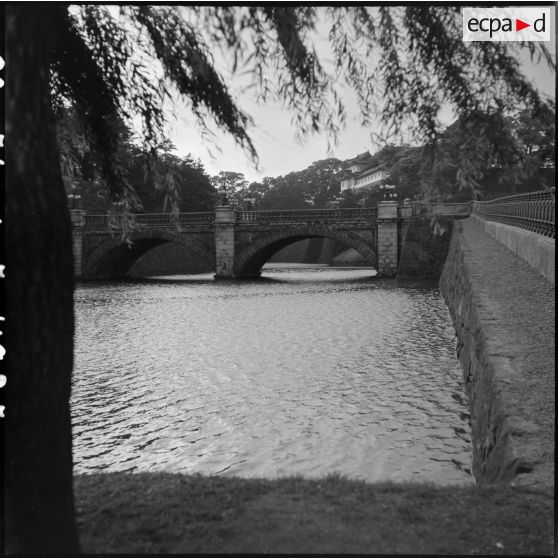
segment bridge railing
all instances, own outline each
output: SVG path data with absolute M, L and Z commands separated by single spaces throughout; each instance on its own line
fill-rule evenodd
M 308 222 L 326 220 L 324 221 L 347 220 L 367 220 L 371 221 L 377 219 L 378 212 L 376 208 L 344 208 L 340 209 L 323 209 L 301 210 L 278 210 L 236 211 L 236 221 L 243 222 Z
M 211 225 L 214 221 L 214 212 L 193 212 L 191 213 L 181 213 L 176 216 L 169 213 L 161 213 L 139 214 L 133 215 L 133 222 L 135 227 L 139 228 L 148 227 L 171 228 L 176 228 L 177 224 L 181 225 Z M 85 229 L 107 229 L 119 227 L 119 219 L 105 215 L 85 215 Z
M 437 216 L 460 217 L 468 217 L 471 213 L 471 207 L 470 203 L 418 203 L 416 202 L 412 204 L 412 214 L 415 215 Z
M 528 230 L 548 237 L 555 238 L 555 187 L 551 189 L 508 196 L 488 201 L 473 201 L 473 214 L 486 220 L 499 222 Z

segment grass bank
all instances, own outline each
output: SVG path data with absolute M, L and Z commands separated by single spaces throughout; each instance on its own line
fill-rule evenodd
M 441 487 L 425 484 L 366 483 L 332 476 L 317 480 L 293 477 L 276 480 L 247 479 L 158 473 L 77 475 L 74 480 L 78 523 L 82 553 L 318 553 L 413 554 L 454 554 L 553 555 L 553 499 L 545 493 L 518 487 Z

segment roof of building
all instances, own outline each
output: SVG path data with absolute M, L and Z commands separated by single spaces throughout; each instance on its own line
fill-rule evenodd
M 379 171 L 384 171 L 386 172 L 383 164 L 364 171 L 363 171 L 359 174 L 359 178 L 364 177 Z
M 370 151 L 366 150 L 366 151 L 349 160 L 348 164 L 360 163 L 364 163 L 368 161 L 371 157 Z

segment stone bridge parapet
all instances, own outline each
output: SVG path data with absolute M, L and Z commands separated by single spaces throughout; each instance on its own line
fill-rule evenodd
M 296 210 L 272 210 L 250 211 L 236 211 L 236 222 L 246 224 L 294 224 L 322 222 L 330 224 L 336 222 L 345 224 L 351 222 L 356 223 L 363 222 L 369 224 L 377 218 L 378 212 L 378 208 L 342 208 L 336 209 Z

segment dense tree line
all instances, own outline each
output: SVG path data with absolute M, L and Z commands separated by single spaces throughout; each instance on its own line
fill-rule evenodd
M 137 141 L 129 127 L 119 120 L 119 136 L 116 145 L 121 172 L 135 193 L 135 199 L 133 213 L 139 212 L 150 213 L 212 211 L 215 202 L 216 192 L 201 161 L 194 159 L 190 154 L 180 157 L 173 153 L 176 147 L 169 141 L 165 139 L 148 151 Z M 80 203 L 70 202 L 70 206 L 79 207 L 91 214 L 108 212 L 111 208 L 111 200 L 100 186 L 102 175 L 74 111 L 67 107 L 61 106 L 56 109 L 56 125 L 62 173 L 67 183 L 67 190 L 72 201 L 75 194 L 80 195 Z
M 514 117 L 494 118 L 485 114 L 476 116 L 477 123 L 484 122 L 486 129 L 484 135 L 490 135 L 492 141 L 484 141 L 471 132 L 471 120 L 458 120 L 445 129 L 435 143 L 419 146 L 388 144 L 371 156 L 367 163 L 370 168 L 379 167 L 388 171 L 391 176 L 376 185 L 391 184 L 395 186 L 396 199 L 464 202 L 473 199 L 484 199 L 547 188 L 555 183 L 555 121 L 537 122 L 525 109 Z M 349 165 L 349 161 L 330 158 L 312 163 L 308 168 L 276 177 L 266 177 L 262 181 L 249 183 L 242 173 L 222 172 L 211 180 L 215 187 L 226 192 L 228 201 L 240 207 L 260 209 L 297 209 L 339 207 L 373 206 L 386 197 L 383 189 L 340 191 L 341 170 Z
M 417 146 L 388 144 L 370 157 L 368 166 L 385 168 L 391 175 L 380 184 L 389 183 L 395 186 L 396 199 L 455 201 L 491 198 L 503 195 L 546 188 L 554 184 L 555 170 L 555 123 L 549 120 L 542 126 L 530 116 L 529 111 L 522 111 L 516 117 L 495 121 L 483 114 L 488 132 L 494 136 L 494 142 L 481 142 L 469 132 L 469 121 L 456 121 L 444 130 L 434 145 Z M 243 173 L 225 170 L 210 178 L 199 160 L 195 160 L 189 155 L 182 157 L 173 154 L 174 146 L 165 140 L 150 153 L 134 142 L 131 130 L 123 125 L 118 149 L 127 177 L 138 197 L 137 211 L 153 213 L 179 211 L 211 211 L 216 203 L 226 202 L 240 208 L 267 209 L 295 209 L 340 207 L 373 206 L 384 198 L 384 190 L 340 192 L 341 171 L 350 161 L 330 158 L 314 162 L 306 169 L 249 183 Z M 98 171 L 84 138 L 76 129 L 75 115 L 65 110 L 60 112 L 57 126 L 63 174 L 76 178 L 81 186 L 82 208 L 91 213 L 109 211 L 110 201 L 100 195 Z
M 555 183 L 555 126 L 554 119 L 543 121 L 534 118 L 530 111 L 524 109 L 513 116 L 502 117 L 484 113 L 473 114 L 466 119 L 461 118 L 448 127 L 434 145 L 424 146 L 420 169 L 420 192 L 424 199 L 458 201 L 465 201 L 471 199 L 488 199 L 504 195 L 548 188 Z

